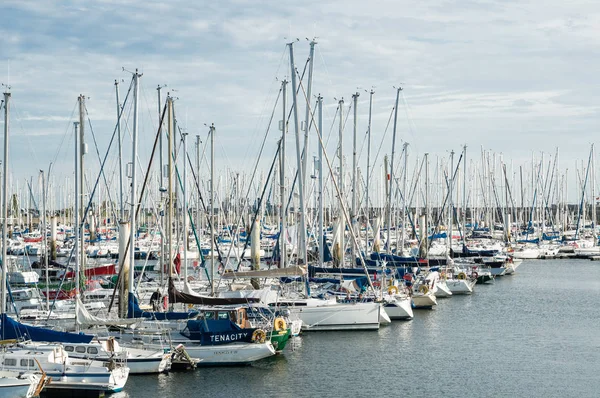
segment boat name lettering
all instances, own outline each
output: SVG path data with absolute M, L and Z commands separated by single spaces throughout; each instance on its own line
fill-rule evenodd
M 234 333 L 230 334 L 212 335 L 211 337 L 211 342 L 219 342 L 236 341 L 248 337 L 248 332 L 243 332 L 245 333 Z

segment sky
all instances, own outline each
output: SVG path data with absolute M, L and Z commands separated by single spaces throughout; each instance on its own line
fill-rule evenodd
M 344 97 L 346 114 L 354 92 L 360 93 L 357 105 L 359 144 L 362 148 L 367 127 L 369 92 L 373 88 L 372 156 L 381 147 L 376 168 L 391 151 L 391 126 L 385 131 L 394 103 L 396 87 L 403 87 L 398 116 L 396 153 L 408 141 L 410 162 L 427 153 L 443 159 L 467 146 L 470 160 L 481 159 L 481 149 L 492 151 L 511 165 L 513 175 L 520 165 L 531 168 L 532 159 L 549 159 L 559 147 L 560 169 L 569 169 L 569 178 L 575 182 L 575 169 L 587 161 L 591 144 L 596 142 L 600 100 L 597 72 L 600 68 L 600 3 L 589 1 L 361 1 L 169 1 L 80 1 L 4 0 L 0 5 L 0 82 L 11 87 L 10 166 L 13 183 L 37 176 L 52 163 L 54 183 L 60 187 L 73 172 L 73 122 L 77 120 L 77 97 L 83 93 L 100 155 L 104 156 L 116 122 L 115 78 L 120 82 L 121 101 L 125 97 L 134 69 L 143 74 L 140 80 L 140 165 L 147 164 L 157 126 L 157 85 L 174 97 L 178 124 L 190 135 L 188 149 L 192 150 L 196 134 L 206 146 L 209 124 L 216 124 L 216 166 L 251 173 L 275 106 L 274 121 L 267 136 L 260 164 L 265 175 L 280 136 L 277 123 L 281 116 L 281 102 L 276 102 L 282 79 L 290 79 L 288 42 L 293 42 L 296 67 L 302 74 L 309 52 L 309 39 L 315 39 L 313 95 L 322 94 L 324 101 L 324 137 L 331 136 L 327 150 L 333 162 L 337 140 L 336 109 L 338 100 Z M 352 154 L 352 115 L 344 128 L 344 153 L 349 164 Z M 99 161 L 90 135 L 85 138 L 91 150 L 85 159 L 91 169 L 98 170 Z M 296 163 L 293 128 L 288 135 L 287 159 L 291 168 Z M 116 169 L 116 151 L 112 148 L 106 170 L 112 175 Z M 130 136 L 125 136 L 124 151 L 130 159 Z M 367 151 L 363 147 L 359 163 L 365 168 Z M 125 108 L 126 124 L 131 125 L 130 107 Z M 571 201 L 576 201 L 575 183 L 571 183 Z M 316 153 L 315 138 L 311 136 L 311 156 Z M 305 110 L 301 104 L 298 115 L 303 121 Z

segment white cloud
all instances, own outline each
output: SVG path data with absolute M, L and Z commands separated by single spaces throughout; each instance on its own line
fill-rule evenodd
M 4 45 L 0 49 L 0 71 L 10 58 L 11 80 L 22 135 L 66 135 L 78 94 L 89 96 L 88 109 L 99 136 L 100 148 L 105 148 L 115 123 L 114 78 L 125 79 L 120 91 L 123 99 L 130 76 L 120 68 L 143 71 L 141 114 L 145 137 L 153 136 L 156 126 L 156 85 L 167 83 L 165 90 L 178 97 L 178 115 L 192 134 L 205 134 L 205 123 L 214 122 L 235 166 L 252 164 L 271 112 L 280 80 L 290 74 L 285 42 L 297 37 L 301 40 L 294 45 L 297 67 L 302 72 L 308 53 L 307 38 L 318 37 L 313 94 L 321 93 L 325 99 L 327 134 L 331 125 L 337 98 L 345 97 L 347 107 L 352 93 L 358 89 L 362 94 L 359 103 L 359 131 L 366 131 L 368 95 L 361 90 L 376 86 L 373 124 L 380 140 L 396 95 L 392 86 L 401 84 L 411 112 L 400 112 L 399 127 L 416 150 L 442 153 L 463 143 L 493 148 L 521 159 L 524 152 L 563 146 L 568 156 L 584 157 L 597 125 L 599 97 L 595 82 L 600 62 L 597 49 L 600 36 L 600 6 L 583 0 L 576 3 L 520 1 L 413 2 L 345 0 L 324 3 L 312 0 L 296 4 L 276 1 L 174 2 L 121 1 L 63 2 L 7 0 L 0 7 L 8 22 L 0 31 Z M 280 111 L 278 107 L 269 143 L 275 142 Z M 48 161 L 58 149 L 46 148 Z M 350 154 L 350 138 L 343 145 Z M 345 134 L 351 134 L 351 119 Z M 35 172 L 22 167 L 23 174 Z M 575 138 L 565 141 L 565 134 Z

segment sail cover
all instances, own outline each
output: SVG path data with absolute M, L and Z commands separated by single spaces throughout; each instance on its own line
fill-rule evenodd
M 25 325 L 12 319 L 7 314 L 2 314 L 0 317 L 0 333 L 3 340 L 9 339 L 24 340 L 30 340 L 36 342 L 43 342 L 76 343 L 89 343 L 95 336 L 78 333 L 72 333 L 56 331 L 40 327 Z
M 196 304 L 201 305 L 235 305 L 259 302 L 261 298 L 219 298 L 202 296 L 192 291 L 188 286 L 183 288 L 189 292 L 181 292 L 176 289 L 172 278 L 169 278 L 169 284 L 168 288 L 169 294 L 169 302 L 174 303 Z
M 77 302 L 76 311 L 76 315 L 77 323 L 82 326 L 86 327 L 93 326 L 113 326 L 128 325 L 136 323 L 140 321 L 140 319 L 133 318 L 119 319 L 105 319 L 92 315 L 84 306 L 80 299 L 81 298 L 76 298 Z
M 138 302 L 134 294 L 130 292 L 128 298 L 128 318 L 147 318 L 157 320 L 183 320 L 193 318 L 198 315 L 198 311 L 182 312 L 162 312 L 144 311 L 139 307 Z

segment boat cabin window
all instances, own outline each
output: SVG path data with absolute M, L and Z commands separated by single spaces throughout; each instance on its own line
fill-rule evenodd
M 206 311 L 204 315 L 205 319 L 210 320 L 215 319 L 215 313 L 212 311 Z
M 17 360 L 12 358 L 6 358 L 4 361 L 4 365 L 7 366 L 16 366 L 17 364 Z
M 88 347 L 87 352 L 90 354 L 98 354 L 98 349 L 95 347 Z
M 20 366 L 23 367 L 33 367 L 34 365 L 34 360 L 32 359 L 21 359 L 20 362 Z
M 229 319 L 229 313 L 226 311 L 219 311 L 218 314 L 218 319 L 221 320 L 225 320 Z
M 79 353 L 85 353 L 86 351 L 86 347 L 81 346 L 77 346 L 76 348 L 76 352 Z
M 64 349 L 66 352 L 72 352 L 74 351 L 74 347 L 72 346 L 65 346 Z

